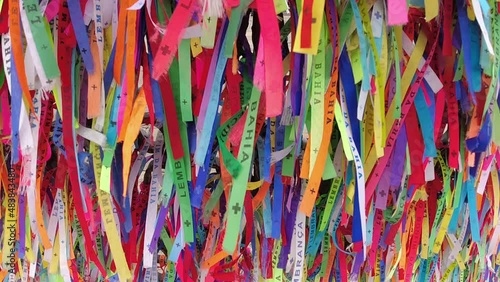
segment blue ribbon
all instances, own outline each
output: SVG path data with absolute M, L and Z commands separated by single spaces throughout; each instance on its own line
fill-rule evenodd
M 106 134 L 107 139 L 109 147 L 113 147 L 116 143 L 117 137 L 117 119 L 119 107 L 119 103 L 121 96 L 121 86 L 117 85 L 115 90 L 115 94 L 114 98 L 110 115 L 110 119 L 107 133 Z
M 432 278 L 437 265 L 438 259 L 439 258 L 438 255 L 434 255 L 431 262 L 430 261 L 431 265 L 431 268 L 428 275 L 427 280 L 427 282 L 431 282 L 430 281 Z
M 11 104 L 12 116 L 11 120 L 12 140 L 12 147 L 11 151 L 12 155 L 11 162 L 16 164 L 19 160 L 19 133 L 20 117 L 22 101 L 22 90 L 19 82 L 16 68 L 14 60 L 12 58 L 11 63 Z
M 272 220 L 272 213 L 271 206 L 270 193 L 269 190 L 264 198 L 263 213 L 264 231 L 265 238 L 271 238 L 272 236 L 272 225 L 273 227 Z
M 380 281 L 385 281 L 385 260 L 381 259 L 383 260 L 380 260 Z
M 366 60 L 366 57 L 368 53 L 365 35 L 364 36 L 363 26 L 360 13 L 359 8 L 355 0 L 350 0 L 351 7 L 353 10 L 355 19 L 355 23 L 357 28 L 357 32 L 359 40 L 360 51 L 360 55 L 362 67 L 362 71 L 363 75 L 361 87 L 362 89 L 367 91 L 371 89 L 369 71 Z
M 155 116 L 155 117 L 160 123 L 164 123 L 165 118 L 162 99 L 159 84 L 156 80 L 151 77 L 150 76 L 150 81 L 152 92 Z M 150 73 L 152 73 L 153 58 L 151 53 L 149 53 L 148 56 L 148 64 Z
M 478 25 L 475 21 L 471 23 L 469 20 L 470 48 L 470 67 L 471 73 L 467 72 L 467 81 L 471 87 L 474 92 L 480 92 L 482 84 L 481 73 L 482 69 L 480 63 L 481 41 L 481 32 Z
M 468 81 L 469 91 L 475 104 L 475 97 L 472 79 L 471 74 L 472 76 L 474 72 L 472 64 L 471 59 L 472 54 L 471 49 L 470 27 L 469 26 L 470 22 L 467 16 L 466 11 L 466 7 L 463 0 L 458 0 L 457 2 L 458 20 L 460 28 L 462 43 L 462 51 L 464 55 L 464 62 L 466 73 L 468 76 Z
M 200 208 L 202 201 L 206 183 L 210 172 L 211 168 L 210 164 L 213 159 L 207 156 L 211 155 L 212 151 L 210 149 L 205 157 L 204 163 L 202 167 L 200 167 L 196 181 L 195 187 L 191 194 L 191 203 L 193 207 Z M 212 130 L 208 148 L 212 148 L 215 138 L 216 130 Z M 221 114 L 222 113 L 218 112 L 215 119 L 213 126 L 218 125 L 220 122 Z
M 425 99 L 424 94 L 421 88 L 417 92 L 417 94 L 414 101 L 417 114 L 420 124 L 420 128 L 422 133 L 425 146 L 424 153 L 425 157 L 437 157 L 437 152 L 434 140 L 434 130 L 432 117 L 426 102 Z M 429 96 L 434 94 L 431 92 Z
M 112 169 L 113 187 L 115 189 L 111 189 L 111 193 L 115 199 L 121 199 L 121 201 L 116 201 L 119 205 L 115 205 L 117 209 L 119 208 L 122 212 L 125 218 L 125 224 L 120 227 L 126 231 L 123 233 L 127 234 L 132 228 L 132 220 L 131 215 L 130 200 L 128 194 L 124 197 L 122 196 L 123 192 L 123 169 L 122 171 L 123 163 L 123 158 L 122 153 L 123 149 L 123 143 L 118 143 L 116 147 L 111 169 Z
M 314 240 L 316 232 L 317 211 L 316 206 L 314 204 L 311 215 L 309 218 L 309 239 L 307 243 L 306 252 L 306 254 L 312 254 L 312 247 Z
M 88 186 L 93 185 L 95 177 L 94 179 L 93 163 L 91 154 L 87 152 L 78 152 L 77 156 L 80 170 L 80 181 L 84 184 Z
M 107 96 L 112 83 L 114 76 L 113 71 L 114 65 L 116 46 L 116 40 L 113 45 L 107 66 L 103 76 L 103 79 L 105 92 L 106 98 Z M 155 111 L 155 116 L 156 114 L 156 109 Z
M 359 121 L 357 118 L 357 93 L 356 86 L 354 80 L 353 73 L 349 57 L 347 52 L 345 48 L 341 55 L 339 61 L 339 71 L 341 80 L 343 85 L 346 98 L 346 102 L 352 134 L 354 141 L 359 152 L 360 146 L 360 126 Z
M 271 165 L 270 163 L 271 159 L 271 143 L 270 134 L 271 136 L 270 129 L 270 122 L 269 118 L 266 127 L 266 136 L 264 140 L 264 154 L 261 156 L 259 154 L 259 162 L 262 156 L 263 163 L 263 176 L 265 181 L 270 182 L 271 182 L 271 177 L 270 173 Z
M 467 192 L 467 199 L 469 206 L 470 213 L 469 214 L 470 218 L 469 222 L 471 231 L 472 241 L 478 243 L 481 239 L 479 231 L 481 231 L 480 230 L 478 217 L 476 205 L 477 207 L 476 200 L 476 193 L 474 185 L 475 181 L 474 177 L 471 177 L 471 178 L 467 180 L 465 184 Z
M 490 115 L 491 114 L 487 113 L 483 122 L 483 124 L 478 135 L 478 136 L 471 138 L 467 139 L 465 143 L 466 143 L 467 149 L 472 152 L 478 153 L 481 152 L 485 152 L 491 140 L 492 134 L 492 127 Z M 478 168 L 476 167 L 478 166 L 474 167 L 474 171 Z M 479 156 L 479 154 L 475 155 Z
M 426 270 L 428 261 L 427 259 L 422 259 L 422 260 L 419 267 L 419 273 L 422 275 L 419 275 L 419 282 L 425 282 L 425 276 L 424 274 Z
M 281 230 L 281 226 L 283 214 L 284 192 L 281 173 L 282 169 L 282 164 L 281 160 L 275 163 L 275 179 L 273 187 L 273 224 L 272 237 L 276 239 L 280 237 Z M 284 145 L 283 141 L 284 139 L 285 127 L 280 125 L 281 118 L 277 116 L 275 131 L 276 129 L 275 142 L 276 142 L 275 147 L 277 151 L 283 150 Z
M 275 173 L 274 190 L 273 194 L 272 219 L 272 238 L 279 239 L 281 235 L 281 229 L 282 215 L 284 198 L 283 197 L 283 186 L 282 177 L 280 173 Z
M 68 0 L 68 8 L 70 13 L 71 21 L 78 44 L 79 50 L 81 54 L 86 68 L 91 75 L 94 71 L 93 59 L 91 51 L 89 39 L 87 35 L 85 23 L 84 23 L 81 9 L 80 5 L 80 1 L 74 0 Z
M 187 131 L 189 146 L 189 150 L 190 154 L 194 154 L 194 153 L 196 149 L 196 135 L 197 135 L 196 131 L 196 127 L 194 122 L 186 122 L 187 127 Z
M 221 91 L 221 87 L 224 76 L 226 66 L 227 58 L 221 54 L 223 46 L 225 45 L 225 36 L 223 40 L 217 53 L 218 57 L 213 81 L 210 93 L 210 98 L 209 102 L 207 106 L 203 127 L 200 138 L 201 141 L 195 153 L 194 158 L 197 164 L 204 163 L 204 157 L 206 157 L 206 153 L 209 148 L 208 143 L 208 139 L 212 134 L 213 129 L 214 131 L 213 123 L 218 109 L 217 105 L 219 104 Z M 228 21 L 226 20 L 223 26 L 222 35 L 224 35 L 227 29 Z
M 285 126 L 280 126 L 281 120 L 281 116 L 276 117 L 276 132 L 275 145 L 276 151 L 280 151 L 284 149 L 285 130 Z M 282 160 L 280 160 L 275 163 L 275 167 L 276 171 L 277 172 L 281 174 L 282 170 Z

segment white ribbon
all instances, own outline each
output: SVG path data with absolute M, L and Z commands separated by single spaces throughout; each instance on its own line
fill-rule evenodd
M 93 129 L 87 128 L 80 124 L 76 129 L 76 133 L 82 137 L 95 143 L 104 148 L 105 147 L 107 146 L 107 137 L 103 134 Z
M 366 223 L 365 200 L 365 179 L 363 165 L 360 156 L 353 139 L 349 116 L 347 112 L 347 108 L 345 99 L 345 94 L 343 86 L 341 81 L 339 81 L 340 96 L 340 102 L 342 110 L 344 116 L 344 120 L 346 128 L 346 132 L 352 154 L 353 155 L 356 168 L 356 175 L 358 195 L 358 199 L 359 209 L 361 220 L 361 227 L 363 246 L 364 254 L 366 254 Z M 335 105 L 338 106 L 338 103 Z
M 494 52 L 493 47 L 490 40 L 487 28 L 486 29 L 485 23 L 481 9 L 480 3 L 476 0 L 472 0 L 472 7 L 478 23 L 479 25 L 484 39 L 489 53 L 493 56 L 495 55 Z M 485 14 L 489 13 L 490 8 L 486 1 L 482 1 L 484 10 L 485 10 Z
M 59 203 L 61 200 L 61 194 L 58 188 L 54 202 L 51 213 L 50 217 L 47 231 L 50 242 L 52 246 L 54 243 L 58 221 L 58 215 Z M 51 249 L 45 249 L 44 254 L 43 261 L 47 262 L 48 263 L 51 261 L 52 257 L 53 248 L 49 248 Z
M 65 209 L 65 205 L 62 199 L 59 203 L 58 213 L 59 221 L 59 253 L 60 273 L 63 278 L 65 282 L 71 282 L 71 277 L 67 261 L 67 252 L 68 250 L 66 226 Z M 61 194 L 61 189 L 58 189 L 57 193 Z
M 152 240 L 156 222 L 158 203 L 158 197 L 160 193 L 161 188 L 161 184 L 163 181 L 162 170 L 163 152 L 162 148 L 163 144 L 163 136 L 160 132 L 156 137 L 154 149 L 154 155 L 153 170 L 151 184 L 147 209 L 145 231 L 143 254 L 143 268 L 149 268 L 153 267 L 153 253 L 157 251 L 149 252 L 149 245 Z
M 436 93 L 440 91 L 443 87 L 443 85 L 441 81 L 432 68 L 429 66 L 426 70 L 424 77 L 428 84 L 431 88 L 434 93 Z M 403 46 L 403 50 L 409 55 L 411 55 L 415 47 L 415 43 L 412 42 L 407 35 L 403 31 L 403 40 L 402 44 Z M 425 63 L 425 59 L 424 58 L 420 58 L 419 64 L 418 66 L 418 70 L 421 70 Z

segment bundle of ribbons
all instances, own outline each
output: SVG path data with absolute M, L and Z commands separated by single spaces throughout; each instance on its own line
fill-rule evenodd
M 499 82 L 500 62 L 500 2 L 494 0 L 180 0 L 0 0 L 1 65 L 0 72 L 0 105 L 1 255 L 0 280 L 11 281 L 497 281 L 499 275 L 500 137 Z

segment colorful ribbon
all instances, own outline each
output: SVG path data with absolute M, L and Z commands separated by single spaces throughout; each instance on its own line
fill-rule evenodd
M 0 221 L 1 231 L 0 281 L 371 281 L 497 281 L 500 277 L 500 179 L 500 103 L 499 94 L 500 50 L 500 7 L 495 0 L 372 0 L 301 0 L 225 0 L 134 1 L 0 0 L 1 65 L 0 70 Z

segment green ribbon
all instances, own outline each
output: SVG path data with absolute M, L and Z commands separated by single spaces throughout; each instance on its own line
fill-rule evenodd
M 170 253 L 173 244 L 172 240 L 169 236 L 165 228 L 162 228 L 160 236 L 160 238 L 162 241 L 167 250 L 167 253 Z
M 250 98 L 246 120 L 240 147 L 238 154 L 238 160 L 241 164 L 241 170 L 237 177 L 233 181 L 233 186 L 230 195 L 228 204 L 227 215 L 226 232 L 223 243 L 223 249 L 228 253 L 233 253 L 236 247 L 241 223 L 243 206 L 243 202 L 253 157 L 255 133 L 258 109 L 261 92 L 255 87 L 254 87 Z
M 433 224 L 431 232 L 431 234 L 429 242 L 429 246 L 434 246 L 435 241 L 437 234 L 438 228 L 441 221 L 441 215 L 443 211 L 445 206 L 445 202 L 444 197 L 441 197 L 438 201 L 438 207 L 435 218 Z M 429 266 L 428 264 L 427 267 Z
M 409 176 L 406 176 L 402 191 L 399 194 L 397 201 L 396 209 L 393 208 L 388 206 L 384 211 L 383 216 L 384 214 L 384 219 L 389 223 L 394 224 L 398 222 L 401 218 L 404 210 L 405 202 L 406 204 L 407 191 Z
M 464 60 L 464 53 L 462 50 L 459 55 L 458 61 L 457 63 L 457 67 L 453 80 L 455 82 L 461 80 L 462 76 L 463 78 Z
M 294 160 L 293 153 L 294 149 L 283 159 L 282 164 L 282 176 L 285 176 L 292 177 L 294 172 Z M 289 125 L 285 126 L 284 148 L 286 148 L 293 144 L 295 139 L 295 133 L 293 129 L 294 125 L 292 124 L 293 125 Z
M 340 44 L 340 50 L 342 50 L 345 44 L 351 24 L 354 15 L 354 11 L 351 8 L 350 2 L 347 2 L 346 6 L 341 16 L 339 24 L 340 24 L 339 32 Z
M 241 165 L 236 159 L 226 146 L 226 142 L 229 136 L 229 133 L 232 127 L 236 124 L 245 111 L 241 110 L 234 115 L 230 118 L 222 125 L 218 128 L 216 133 L 218 140 L 224 164 L 231 176 L 235 177 L 238 175 L 241 168 Z
M 280 42 L 282 43 L 286 41 L 284 40 L 287 40 L 289 33 L 290 35 L 291 29 L 291 20 L 289 19 L 283 26 L 280 30 Z
M 395 29 L 391 33 L 392 45 L 393 43 L 395 71 L 396 84 L 395 88 L 396 88 L 395 98 L 396 107 L 394 113 L 394 118 L 395 118 L 399 119 L 401 115 L 401 104 L 402 100 L 401 89 L 401 77 L 400 62 L 398 45 L 396 41 L 395 33 Z
M 184 231 L 184 242 L 189 243 L 194 242 L 193 223 L 190 197 L 186 175 L 187 170 L 185 164 L 184 157 L 177 160 L 174 160 L 172 152 L 172 148 L 170 145 L 170 140 L 168 134 L 167 125 L 165 121 L 164 126 L 164 134 L 165 142 L 167 150 L 167 159 L 170 163 L 170 168 L 174 169 L 173 170 L 173 177 L 174 183 L 176 187 L 176 194 L 178 198 L 179 202 L 182 219 L 182 223 Z
M 47 83 L 51 83 L 51 80 L 60 76 L 60 72 L 55 55 L 52 41 L 47 32 L 46 27 L 47 24 L 46 19 L 41 13 L 38 1 L 34 0 L 25 0 L 23 4 L 28 20 L 30 28 L 43 69 L 48 80 Z
M 324 212 L 320 222 L 319 230 L 317 231 L 323 231 L 327 226 L 328 220 L 329 222 L 330 214 L 332 213 L 335 202 L 338 195 L 339 189 L 342 182 L 342 178 L 340 177 L 336 177 L 332 182 L 331 186 L 326 203 Z
M 485 104 L 482 115 L 483 120 L 488 111 L 497 87 L 498 79 L 498 74 L 500 70 L 500 60 L 498 57 L 500 53 L 500 16 L 498 13 L 498 9 L 497 5 L 494 5 L 495 12 L 492 21 L 492 26 L 494 45 L 494 50 L 495 54 L 491 79 L 491 84 L 488 91 Z
M 227 58 L 231 58 L 233 54 L 233 51 L 235 39 L 238 33 L 243 15 L 243 13 L 247 8 L 250 3 L 250 0 L 241 0 L 239 5 L 237 7 L 233 8 L 231 12 L 229 24 L 225 35 L 224 56 Z
M 185 122 L 193 121 L 192 104 L 191 79 L 191 58 L 190 51 L 191 53 L 190 39 L 183 39 L 178 50 L 179 64 L 179 77 L 180 99 L 180 109 L 182 121 Z
M 222 181 L 219 181 L 214 191 L 211 195 L 205 206 L 203 213 L 203 215 L 204 223 L 208 223 L 210 219 L 211 213 L 214 209 L 217 204 L 218 204 L 220 197 L 222 194 L 224 190 Z

